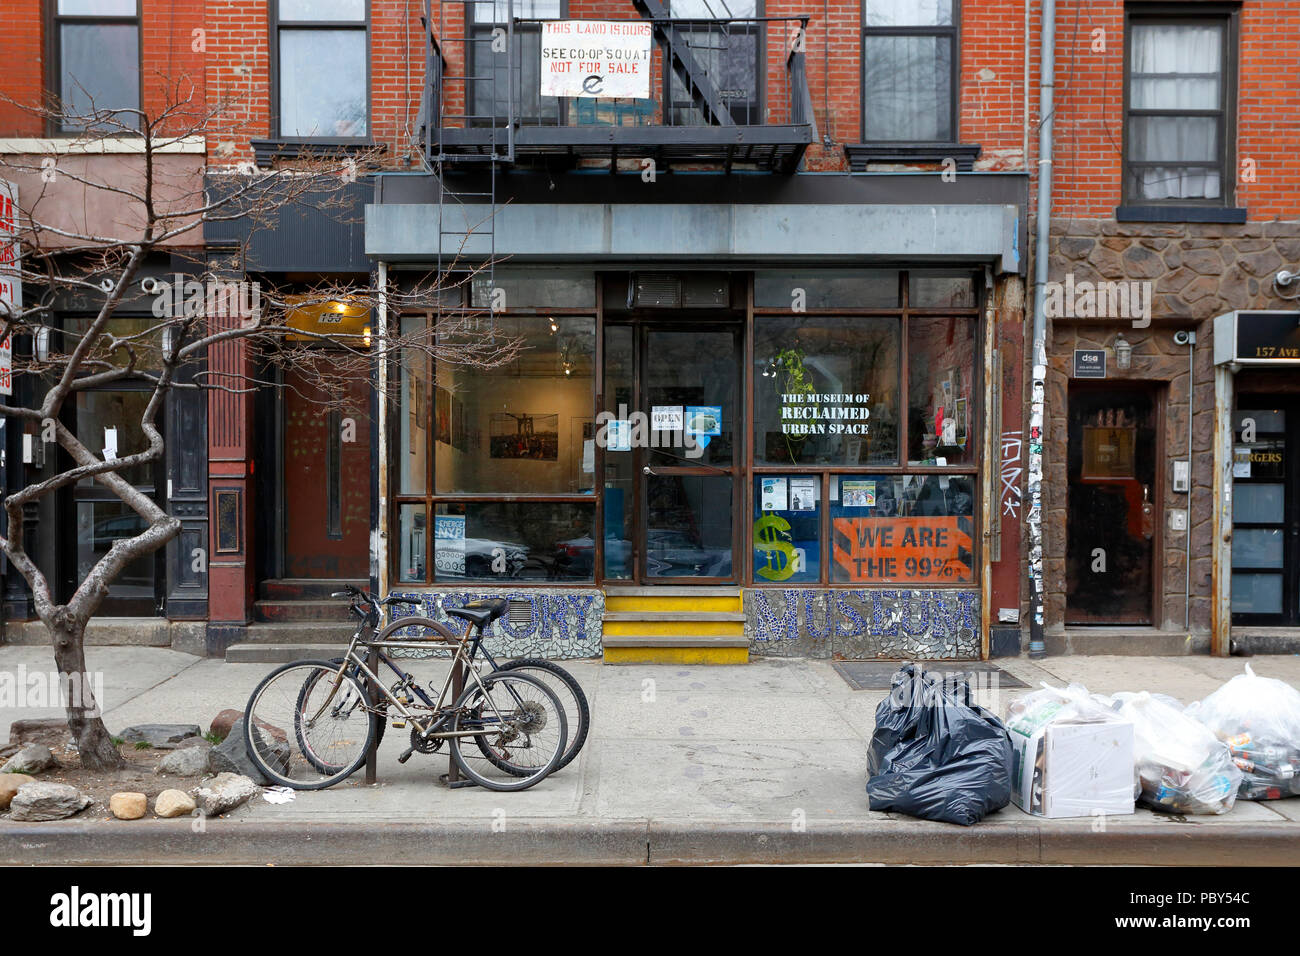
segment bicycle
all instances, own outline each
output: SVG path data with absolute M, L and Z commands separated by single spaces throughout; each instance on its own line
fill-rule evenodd
M 286 664 L 267 675 L 251 695 L 245 711 L 244 742 L 250 758 L 270 781 L 296 789 L 324 789 L 345 779 L 359 768 L 392 712 L 411 727 L 411 746 L 397 759 L 404 763 L 414 752 L 435 753 L 446 743 L 459 770 L 472 782 L 494 791 L 519 791 L 535 785 L 556 769 L 566 750 L 568 722 L 563 705 L 553 690 L 529 675 L 496 670 L 480 678 L 470 650 L 477 645 L 483 627 L 506 612 L 506 601 L 454 610 L 480 632 L 472 641 L 427 618 L 399 618 L 374 635 L 384 605 L 409 602 L 391 597 L 381 602 L 369 593 L 350 586 L 335 597 L 352 597 L 351 612 L 361 620 L 344 657 L 333 661 L 299 661 Z M 448 645 L 452 664 L 436 702 L 381 649 L 426 648 L 435 643 Z M 510 779 L 490 777 L 470 763 L 461 745 L 470 737 L 485 759 Z M 377 672 L 370 669 L 362 652 L 371 652 L 399 678 L 391 688 L 385 688 Z M 445 703 L 456 672 L 468 674 L 467 685 L 452 704 Z M 416 624 L 434 636 L 392 638 L 394 631 Z
M 570 672 L 555 662 L 540 658 L 522 658 L 501 664 L 482 646 L 483 628 L 510 608 L 506 599 L 491 599 L 483 604 L 497 609 L 495 616 L 479 624 L 467 619 L 466 632 L 460 637 L 470 640 L 469 661 L 475 662 L 480 652 L 493 672 L 522 671 L 540 680 L 559 697 L 565 709 L 569 738 L 565 753 L 553 772 L 559 771 L 575 759 L 587 740 L 590 726 L 590 707 L 581 686 Z M 444 635 L 452 634 L 442 623 L 423 616 L 395 617 L 379 636 L 379 640 L 410 626 L 427 628 Z M 373 596 L 349 585 L 349 591 L 337 592 L 335 596 L 345 596 L 352 592 L 363 600 L 374 601 Z M 383 605 L 414 604 L 408 600 L 391 596 L 378 604 Z M 382 742 L 387 725 L 386 721 L 380 723 L 376 745 Z M 330 663 L 343 664 L 344 658 L 335 658 Z M 453 609 L 446 613 L 466 619 Z M 498 768 L 511 773 L 507 764 Z M 399 680 L 410 675 L 399 674 Z

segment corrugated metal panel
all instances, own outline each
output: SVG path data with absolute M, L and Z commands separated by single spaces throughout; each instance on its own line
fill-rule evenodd
M 364 206 L 373 201 L 374 185 L 370 178 L 361 178 L 330 193 L 321 193 L 319 203 L 314 205 L 309 199 L 286 205 L 279 212 L 279 222 L 273 227 L 259 225 L 249 238 L 251 223 L 247 220 L 206 223 L 205 240 L 210 245 L 241 245 L 248 242 L 245 271 L 282 272 L 369 272 L 370 264 L 364 253 Z M 221 190 L 225 177 L 209 177 L 209 189 Z

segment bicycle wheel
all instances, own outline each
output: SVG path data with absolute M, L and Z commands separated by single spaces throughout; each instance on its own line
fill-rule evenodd
M 376 731 L 376 719 L 366 708 L 364 686 L 352 674 L 338 674 L 338 667 L 325 661 L 299 661 L 284 665 L 267 676 L 254 691 L 245 710 L 244 743 L 250 758 L 266 778 L 274 783 L 296 789 L 322 789 L 339 782 L 354 772 L 364 761 Z
M 525 658 L 507 663 L 498 668 L 498 672 L 523 672 L 540 680 L 554 692 L 564 706 L 569 740 L 565 753 L 554 772 L 568 765 L 577 755 L 587 740 L 590 721 L 589 705 L 584 693 L 572 674 L 559 665 L 545 659 Z M 509 772 L 512 765 L 502 762 L 498 767 Z M 495 761 L 493 756 L 485 754 L 489 760 Z
M 527 675 L 505 673 L 497 671 L 482 679 L 482 688 L 475 682 L 460 697 L 452 726 L 453 731 L 483 729 L 472 737 L 479 751 L 497 757 L 485 765 L 481 758 L 468 759 L 462 746 L 467 737 L 450 738 L 450 753 L 465 776 L 480 786 L 494 791 L 519 791 L 533 786 L 553 771 L 563 757 L 567 741 L 567 721 L 562 704 L 554 692 L 540 681 Z M 516 769 L 501 770 L 501 761 Z
M 376 732 L 375 747 L 381 745 L 384 737 L 388 722 L 387 716 L 388 700 L 381 695 L 376 705 L 379 712 L 376 716 Z M 365 676 L 357 665 L 353 664 L 348 670 L 348 673 L 364 684 Z M 329 660 L 335 670 L 346 660 L 340 657 Z

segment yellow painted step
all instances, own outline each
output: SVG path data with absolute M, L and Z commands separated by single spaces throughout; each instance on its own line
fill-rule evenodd
M 604 662 L 610 664 L 620 664 L 735 665 L 748 663 L 748 648 L 744 646 L 738 647 L 605 647 L 604 652 Z
M 610 635 L 635 635 L 639 634 L 671 636 L 681 635 L 722 636 L 744 636 L 744 621 L 660 621 L 643 619 L 622 621 L 604 621 L 603 626 L 604 633 Z
M 606 609 L 610 611 L 729 611 L 738 612 L 743 609 L 740 596 L 697 597 L 699 598 L 670 596 L 664 597 L 615 596 L 611 595 L 606 597 Z

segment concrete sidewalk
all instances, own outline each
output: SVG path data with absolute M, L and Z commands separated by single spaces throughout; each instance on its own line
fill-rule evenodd
M 366 787 L 360 773 L 332 790 L 299 793 L 292 803 L 277 806 L 258 799 L 226 818 L 209 820 L 197 834 L 190 820 L 82 821 L 36 824 L 0 822 L 0 860 L 19 863 L 220 862 L 264 863 L 467 862 L 594 862 L 631 864 L 698 862 L 917 862 L 1223 864 L 1290 864 L 1300 860 L 1300 799 L 1239 804 L 1221 817 L 1174 817 L 1140 809 L 1130 817 L 1045 821 L 1009 807 L 970 829 L 868 811 L 865 760 L 876 707 L 886 691 L 854 691 L 826 660 L 767 660 L 736 667 L 610 666 L 588 661 L 565 662 L 586 689 L 593 715 L 590 738 L 578 761 L 526 792 L 501 794 L 470 788 L 448 791 L 435 778 L 448 767 L 444 754 L 396 763 L 407 734 L 391 730 L 380 752 L 379 783 Z M 143 722 L 207 723 L 227 706 L 242 709 L 251 690 L 272 667 L 195 658 L 162 648 L 94 647 L 87 649 L 89 667 L 105 672 L 105 720 L 112 731 Z M 994 662 L 1027 684 L 1080 682 L 1096 693 L 1148 689 L 1189 701 L 1201 698 L 1243 669 L 1247 659 L 1075 657 Z M 2 647 L 0 671 L 50 669 L 49 648 Z M 1300 656 L 1249 658 L 1257 673 L 1300 685 Z M 0 709 L 0 741 L 14 718 L 57 716 L 57 711 Z M 441 670 L 438 662 L 416 662 L 411 669 L 430 680 Z M 1003 690 L 1004 701 L 1027 690 Z

